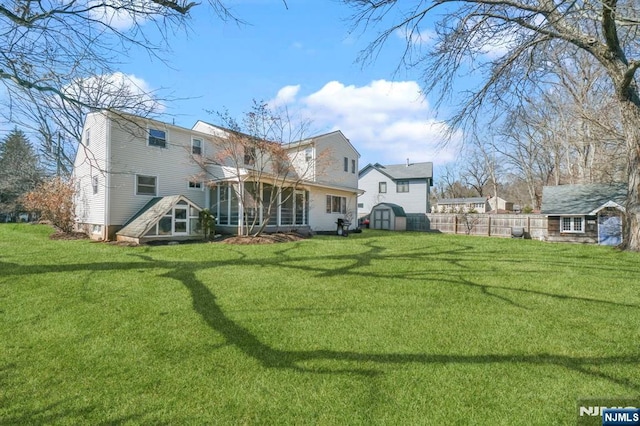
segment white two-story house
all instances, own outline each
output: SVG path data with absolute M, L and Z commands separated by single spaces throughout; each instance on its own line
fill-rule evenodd
M 359 187 L 363 192 L 358 199 L 358 211 L 360 216 L 369 214 L 374 206 L 380 203 L 391 203 L 402 207 L 406 213 L 420 213 L 425 214 L 431 212 L 430 199 L 430 189 L 433 185 L 433 162 L 410 163 L 407 159 L 407 164 L 383 165 L 378 163 L 366 165 L 359 173 Z
M 200 235 L 199 212 L 206 207 L 216 217 L 216 231 L 235 233 L 243 231 L 249 221 L 259 225 L 265 221 L 268 232 L 302 229 L 318 232 L 336 231 L 336 220 L 355 216 L 357 211 L 358 179 L 357 172 L 359 153 L 339 130 L 282 146 L 284 154 L 282 161 L 292 170 L 285 175 L 274 172 L 274 166 L 282 170 L 283 164 L 277 166 L 260 164 L 263 160 L 256 154 L 240 156 L 240 162 L 230 160 L 228 152 L 232 131 L 200 121 L 189 129 L 150 119 L 109 111 L 99 111 L 87 115 L 83 132 L 83 140 L 76 156 L 73 175 L 76 183 L 76 205 L 77 227 L 99 240 L 121 239 L 142 242 L 150 240 L 195 238 Z

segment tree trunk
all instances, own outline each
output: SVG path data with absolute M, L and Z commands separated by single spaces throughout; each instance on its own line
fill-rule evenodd
M 621 100 L 622 123 L 625 131 L 628 165 L 627 163 L 628 191 L 626 203 L 626 209 L 623 248 L 636 251 L 640 250 L 640 201 L 639 197 L 640 173 L 640 106 L 631 100 Z

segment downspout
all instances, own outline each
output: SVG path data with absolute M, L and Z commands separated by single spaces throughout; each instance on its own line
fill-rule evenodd
M 107 112 L 105 125 L 106 127 L 105 161 L 104 167 L 105 175 L 105 191 L 106 195 L 105 198 L 104 219 L 105 223 L 104 238 L 105 241 L 109 239 L 110 216 L 110 209 L 111 187 L 110 181 L 111 139 L 111 119 L 109 114 Z

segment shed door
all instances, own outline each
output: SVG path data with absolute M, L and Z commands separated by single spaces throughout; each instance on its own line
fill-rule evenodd
M 380 209 L 374 210 L 374 214 L 373 227 L 374 229 L 378 229 L 389 230 L 390 228 L 390 210 L 386 209 Z
M 622 243 L 622 223 L 621 216 L 614 212 L 602 211 L 598 217 L 598 244 L 603 245 L 616 246 Z

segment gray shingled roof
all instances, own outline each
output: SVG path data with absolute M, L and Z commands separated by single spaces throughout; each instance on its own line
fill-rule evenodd
M 125 224 L 123 228 L 115 234 L 135 238 L 142 238 L 148 231 L 155 224 L 170 210 L 180 201 L 183 200 L 189 204 L 199 209 L 196 204 L 190 201 L 187 197 L 180 195 L 162 197 L 155 197 L 148 202 L 144 207 Z
M 403 208 L 403 207 L 393 203 L 380 203 L 378 204 L 372 208 L 372 213 L 377 207 L 381 206 L 385 206 L 391 208 L 394 213 L 395 217 L 406 217 L 406 214 Z
M 545 215 L 587 215 L 592 214 L 607 203 L 611 201 L 624 207 L 627 193 L 627 185 L 622 183 L 615 183 L 613 184 L 592 184 L 549 186 L 543 187 L 542 206 L 541 213 Z
M 359 177 L 369 168 L 373 168 L 395 180 L 404 179 L 424 179 L 426 178 L 433 179 L 433 162 L 422 162 L 420 163 L 401 164 L 393 165 L 369 164 L 362 169 L 359 173 Z

